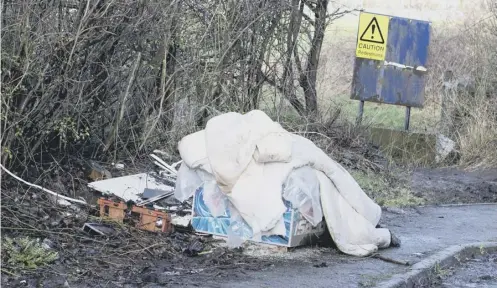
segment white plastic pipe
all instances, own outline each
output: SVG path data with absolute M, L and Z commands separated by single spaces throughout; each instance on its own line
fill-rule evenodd
M 162 165 L 169 171 L 175 175 L 177 175 L 177 170 L 172 167 L 160 158 L 157 156 L 153 154 L 151 154 L 149 155 Z
M 34 188 L 36 188 L 59 198 L 72 202 L 88 205 L 89 204 L 85 201 L 68 197 L 52 191 L 35 184 L 33 184 L 22 179 L 11 172 L 2 165 L 0 163 L 0 167 L 8 174 L 17 180 L 24 183 L 25 184 Z

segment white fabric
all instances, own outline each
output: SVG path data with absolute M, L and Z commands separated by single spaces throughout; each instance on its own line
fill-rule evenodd
M 321 200 L 323 211 L 328 229 L 339 249 L 344 253 L 359 256 L 367 256 L 375 252 L 380 248 L 385 248 L 389 246 L 391 237 L 389 230 L 384 228 L 377 228 L 362 215 L 358 213 L 347 203 L 345 199 L 332 182 L 324 173 L 317 171 L 321 189 Z
M 201 166 L 209 168 L 214 176 L 218 185 L 251 228 L 256 237 L 269 232 L 281 232 L 282 218 L 285 208 L 282 199 L 282 186 L 292 170 L 307 165 L 326 176 L 328 183 L 320 176 L 320 191 L 322 208 L 330 233 L 337 245 L 344 253 L 360 256 L 368 255 L 390 244 L 390 232 L 375 228 L 381 217 L 381 208 L 368 197 L 349 173 L 340 165 L 329 157 L 308 139 L 285 131 L 279 124 L 274 122 L 262 111 L 254 110 L 244 115 L 232 112 L 220 115 L 209 120 L 205 130 L 187 136 L 181 140 L 178 147 L 185 164 L 192 168 Z
M 190 134 L 182 138 L 177 147 L 181 147 L 180 151 L 180 155 L 184 163 L 189 167 L 193 169 L 201 168 L 209 173 L 212 173 L 207 155 L 206 147 L 205 142 L 205 129 L 197 132 Z

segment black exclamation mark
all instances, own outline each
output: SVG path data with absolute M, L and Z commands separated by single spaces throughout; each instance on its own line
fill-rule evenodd
M 375 24 L 373 24 L 372 27 L 372 34 L 371 39 L 374 39 L 375 28 L 376 28 Z

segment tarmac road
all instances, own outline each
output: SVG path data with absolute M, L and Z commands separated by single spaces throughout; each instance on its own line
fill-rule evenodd
M 474 242 L 489 241 L 497 241 L 497 205 L 486 205 L 443 206 L 431 206 L 391 212 L 384 212 L 382 223 L 393 231 L 402 241 L 402 247 L 382 250 L 381 254 L 393 259 L 407 261 L 415 263 L 449 246 Z M 351 287 L 373 287 L 379 282 L 389 279 L 392 275 L 408 271 L 408 267 L 390 263 L 375 258 L 356 258 L 340 254 L 330 250 L 326 253 L 304 257 L 314 248 L 303 248 L 290 253 L 299 253 L 304 254 L 299 259 L 282 261 L 266 271 L 254 272 L 247 272 L 245 277 L 234 279 L 199 283 L 201 287 L 269 287 L 273 288 L 282 287 L 338 287 L 342 288 Z M 326 263 L 322 265 L 315 264 Z

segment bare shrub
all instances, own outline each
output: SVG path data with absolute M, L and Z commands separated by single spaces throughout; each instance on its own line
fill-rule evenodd
M 300 117 L 315 116 L 317 108 L 316 78 L 324 32 L 327 25 L 348 12 L 340 9 L 327 13 L 329 0 L 309 1 L 157 1 L 106 0 L 44 1 L 2 1 L 1 110 L 1 144 L 3 165 L 26 171 L 30 165 L 76 158 L 98 158 L 106 161 L 121 158 L 133 159 L 152 148 L 168 149 L 175 154 L 177 141 L 186 134 L 202 127 L 210 117 L 228 111 L 244 112 L 259 108 L 264 91 L 270 91 L 291 104 Z M 303 91 L 298 96 L 295 90 Z
M 451 82 L 452 88 L 449 93 L 445 92 L 445 98 L 440 99 L 446 117 L 442 118 L 441 128 L 443 132 L 447 133 L 457 141 L 461 157 L 460 164 L 471 168 L 478 168 L 495 167 L 497 163 L 497 69 L 497 53 L 495 49 L 497 45 L 497 4 L 489 2 L 491 15 L 482 18 L 478 21 L 468 24 L 460 31 L 448 39 L 444 39 L 444 45 L 438 47 L 443 50 L 444 55 L 435 60 L 439 69 L 439 82 L 443 73 L 449 71 L 452 76 Z M 450 129 L 442 129 L 448 125 Z M 442 90 L 438 95 L 444 95 Z

